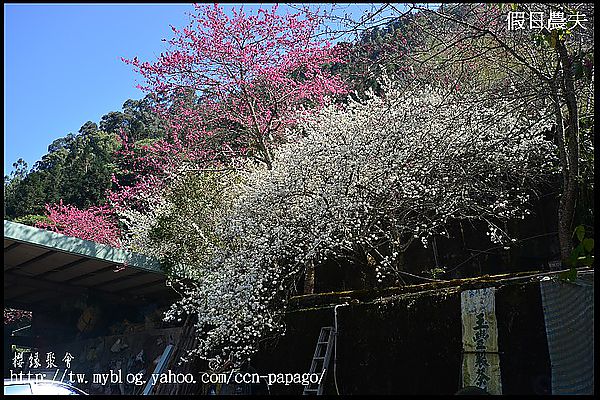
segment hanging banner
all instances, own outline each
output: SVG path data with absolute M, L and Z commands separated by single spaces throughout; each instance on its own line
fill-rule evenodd
M 462 370 L 462 387 L 473 386 L 482 388 L 491 394 L 502 394 L 501 379 L 497 337 L 497 323 L 495 313 L 495 287 L 473 290 L 466 290 L 461 293 L 463 357 Z
M 571 282 L 555 281 L 550 279 L 540 281 L 540 288 L 552 375 L 552 395 L 575 395 L 584 394 L 589 395 L 594 393 L 594 272 L 586 274 L 578 273 L 576 280 Z

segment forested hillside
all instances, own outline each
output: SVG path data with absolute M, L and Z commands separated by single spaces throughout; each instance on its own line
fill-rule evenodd
M 133 142 L 139 148 L 165 136 L 164 131 L 152 108 L 153 104 L 151 95 L 139 100 L 126 100 L 121 111 L 112 111 L 105 114 L 98 122 L 86 121 L 76 134 L 70 133 L 53 141 L 48 147 L 48 152 L 30 168 L 21 158 L 13 164 L 14 170 L 4 177 L 5 195 L 4 199 L 5 215 L 7 219 L 32 225 L 43 219 L 46 204 L 54 204 L 60 201 L 82 209 L 104 204 L 106 200 L 106 191 L 112 187 L 112 175 L 122 176 L 127 174 L 127 166 L 117 154 L 123 139 Z

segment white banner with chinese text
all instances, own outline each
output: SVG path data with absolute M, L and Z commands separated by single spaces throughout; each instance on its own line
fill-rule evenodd
M 495 287 L 473 290 L 466 290 L 461 293 L 463 357 L 462 370 L 462 386 L 477 386 L 492 394 L 502 394 L 501 378 L 498 349 L 497 332 L 497 323 L 495 313 Z

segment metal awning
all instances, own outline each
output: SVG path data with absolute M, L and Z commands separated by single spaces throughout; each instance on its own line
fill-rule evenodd
M 138 254 L 129 252 L 109 246 L 5 220 L 4 225 L 4 302 L 5 306 L 29 310 L 47 309 L 55 307 L 71 297 L 83 295 L 94 295 L 117 304 L 141 304 L 149 302 L 166 303 L 176 298 L 176 294 L 171 288 L 166 286 L 166 278 L 157 260 Z

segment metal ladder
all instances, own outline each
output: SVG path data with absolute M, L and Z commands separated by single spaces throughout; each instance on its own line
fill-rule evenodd
M 320 371 L 321 377 L 318 383 L 310 383 L 304 387 L 303 395 L 315 394 L 322 395 L 327 369 L 331 356 L 333 345 L 335 338 L 334 327 L 322 327 L 319 336 L 313 357 L 309 373 L 314 374 L 320 366 Z

